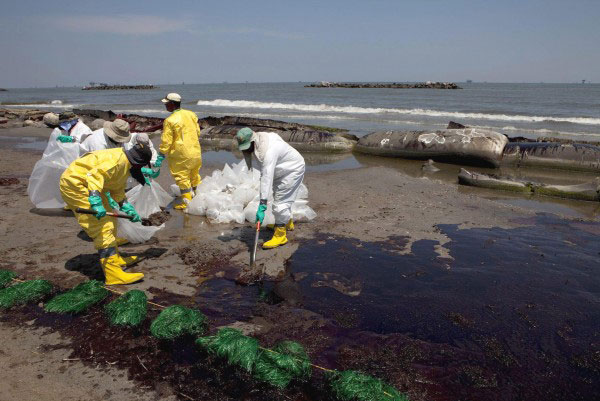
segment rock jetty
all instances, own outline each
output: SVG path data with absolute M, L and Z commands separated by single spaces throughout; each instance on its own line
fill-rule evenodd
M 347 83 L 327 82 L 323 81 L 315 84 L 305 85 L 305 87 L 318 88 L 382 88 L 405 89 L 463 89 L 456 84 L 448 82 L 433 82 L 429 81 L 422 83 L 413 83 L 415 84 L 407 83 Z
M 86 86 L 81 89 L 83 90 L 142 90 L 155 89 L 155 85 L 95 85 L 93 86 Z

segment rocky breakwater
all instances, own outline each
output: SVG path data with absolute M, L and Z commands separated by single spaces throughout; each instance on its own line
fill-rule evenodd
M 358 152 L 380 156 L 395 157 L 411 159 L 431 159 L 441 162 L 498 167 L 501 162 L 503 149 L 509 141 L 505 135 L 489 130 L 469 128 L 451 129 L 433 131 L 380 131 L 372 133 L 360 138 L 355 148 Z
M 463 89 L 456 84 L 449 82 L 433 82 L 429 81 L 422 83 L 359 83 L 327 82 L 323 81 L 319 83 L 307 85 L 304 87 L 319 88 L 380 88 L 403 89 Z
M 144 90 L 153 89 L 157 88 L 153 85 L 96 85 L 92 86 L 87 86 L 82 88 L 82 90 Z
M 347 152 L 352 151 L 358 139 L 355 135 L 349 134 L 347 130 L 285 122 L 281 121 L 246 117 L 224 116 L 226 117 L 208 117 L 199 121 L 202 132 L 200 140 L 202 144 L 222 149 L 230 149 L 233 143 L 233 139 L 238 130 L 243 127 L 248 127 L 257 132 L 263 131 L 276 132 L 287 142 L 299 151 L 318 152 Z

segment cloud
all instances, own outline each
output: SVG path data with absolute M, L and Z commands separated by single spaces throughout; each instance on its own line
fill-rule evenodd
M 182 31 L 187 31 L 191 25 L 191 21 L 183 19 L 168 18 L 157 16 L 124 15 L 108 16 L 72 16 L 52 18 L 51 23 L 57 28 L 80 33 L 107 33 L 125 35 L 153 35 L 171 32 Z

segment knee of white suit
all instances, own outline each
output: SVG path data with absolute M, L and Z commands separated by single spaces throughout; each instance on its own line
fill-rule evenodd
M 291 219 L 292 215 L 291 210 L 293 202 L 274 202 L 272 207 L 272 211 L 275 218 L 275 224 L 286 224 Z

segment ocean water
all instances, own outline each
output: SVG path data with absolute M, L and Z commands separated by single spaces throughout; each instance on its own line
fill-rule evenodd
M 232 84 L 161 85 L 155 90 L 107 91 L 84 91 L 79 88 L 43 88 L 13 89 L 0 93 L 2 107 L 34 107 L 60 111 L 72 108 L 110 109 L 117 113 L 134 113 L 152 116 L 167 116 L 160 99 L 169 91 L 182 94 L 184 107 L 193 110 L 201 117 L 208 116 L 239 115 L 345 128 L 360 136 L 376 130 L 427 130 L 444 128 L 450 120 L 472 126 L 489 128 L 512 136 L 523 136 L 533 138 L 541 136 L 569 138 L 579 140 L 600 141 L 600 84 L 577 84 L 459 83 L 463 90 L 305 88 L 303 83 L 246 83 Z

